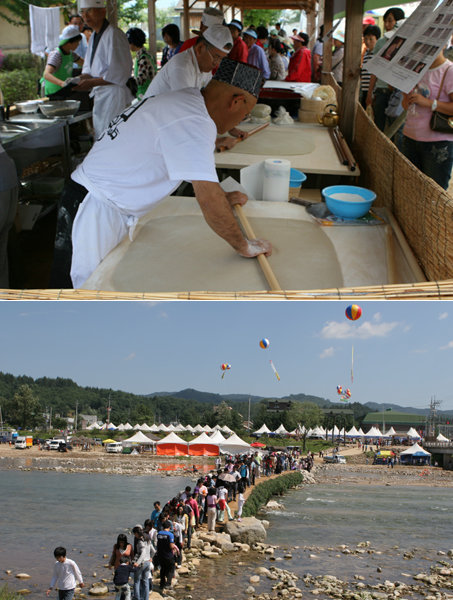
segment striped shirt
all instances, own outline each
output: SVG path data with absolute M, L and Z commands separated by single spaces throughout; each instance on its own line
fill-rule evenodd
M 366 63 L 373 57 L 373 52 L 368 50 L 364 53 L 363 61 L 361 71 L 361 80 L 360 93 L 367 92 L 370 84 L 371 74 L 365 67 Z

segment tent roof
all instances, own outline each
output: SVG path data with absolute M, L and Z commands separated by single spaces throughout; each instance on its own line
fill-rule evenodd
M 237 434 L 233 432 L 233 433 L 230 437 L 226 439 L 225 443 L 221 446 L 238 446 L 245 448 L 249 448 L 251 444 L 249 444 L 240 438 Z
M 215 443 L 220 444 L 224 443 L 226 440 L 226 439 L 221 432 L 222 431 L 217 431 L 210 436 L 211 443 Z
M 187 445 L 187 442 L 186 442 L 182 439 L 174 432 L 170 432 L 169 434 L 158 442 L 157 441 L 157 445 L 164 444 L 172 444 L 170 443 Z
M 124 426 L 124 430 L 126 431 L 126 430 L 128 431 L 133 429 L 133 428 L 130 423 L 127 422 Z
M 285 427 L 284 427 L 282 423 L 274 432 L 276 434 L 281 433 L 285 433 L 287 434 L 288 432 Z
M 217 443 L 210 437 L 204 432 L 198 436 L 194 439 L 188 442 L 189 447 L 190 446 L 203 444 L 213 446 L 219 446 L 219 444 Z
M 385 434 L 385 437 L 389 436 L 393 436 L 396 435 L 396 432 L 392 426 Z
M 267 426 L 266 424 L 263 424 L 258 430 L 253 433 L 257 434 L 270 433 L 271 431 Z
M 445 442 L 449 442 L 450 440 L 442 434 L 440 432 L 436 438 L 436 441 Z
M 425 456 L 432 455 L 421 447 L 418 443 L 414 443 L 411 447 L 405 450 L 400 453 L 402 455 L 408 455 Z
M 383 435 L 379 429 L 380 428 L 372 427 L 365 435 L 365 437 L 383 437 Z
M 132 437 L 122 441 L 124 442 L 122 443 L 128 443 L 149 444 L 154 444 L 156 443 L 140 431 L 136 432 Z
M 407 434 L 405 434 L 409 437 L 421 439 L 421 437 L 417 431 L 412 427 L 407 431 Z
M 355 426 L 353 426 L 347 433 L 346 431 L 346 436 L 349 437 L 356 437 L 360 435 Z

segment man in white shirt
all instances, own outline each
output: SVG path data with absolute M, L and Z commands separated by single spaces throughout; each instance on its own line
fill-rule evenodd
M 63 547 L 57 547 L 54 551 L 54 556 L 57 562 L 55 563 L 53 575 L 50 585 L 46 593 L 48 597 L 52 589 L 55 585 L 58 587 L 58 600 L 72 600 L 77 582 L 82 589 L 84 586 L 82 575 L 76 563 L 72 560 L 66 557 L 66 549 Z
M 177 188 L 182 181 L 191 181 L 198 201 L 208 225 L 243 257 L 253 257 L 259 254 L 271 255 L 271 244 L 263 240 L 249 240 L 244 237 L 232 211 L 232 204 L 243 204 L 248 200 L 245 195 L 238 192 L 225 193 L 219 185 L 214 158 L 214 147 L 217 133 L 222 134 L 242 121 L 256 104 L 262 82 L 260 70 L 225 57 L 213 79 L 204 90 L 189 88 L 143 100 L 118 116 L 95 144 L 83 162 L 72 175 L 72 179 L 89 191 L 79 208 L 72 230 L 73 248 L 71 276 L 74 287 L 80 287 L 103 259 L 121 240 L 126 234 L 132 235 L 138 219 Z
M 228 53 L 232 47 L 233 41 L 229 30 L 226 26 L 215 24 L 205 30 L 203 35 L 199 36 L 195 45 L 186 51 L 175 55 L 171 60 L 167 62 L 154 78 L 143 97 L 155 96 L 165 92 L 174 91 L 190 87 L 201 89 L 207 85 L 212 77 L 212 70 L 219 65 L 221 61 Z
M 179 53 L 169 60 L 153 79 L 144 96 L 145 97 L 156 96 L 162 93 L 193 87 L 200 89 L 206 87 L 212 77 L 212 70 L 217 68 L 223 58 L 227 56 L 233 46 L 233 40 L 229 28 L 221 24 L 213 24 L 204 30 L 203 34 L 199 36 L 194 46 L 183 52 Z M 236 140 L 222 137 L 218 139 L 218 144 L 228 148 L 233 146 Z M 234 128 L 228 132 L 234 137 L 246 138 L 248 134 L 241 130 Z
M 106 18 L 105 0 L 79 0 L 79 6 L 80 12 L 86 24 L 92 28 L 94 32 L 90 39 L 82 71 L 81 82 L 74 87 L 74 91 L 91 91 L 90 96 L 94 97 L 93 116 L 93 123 L 96 139 L 100 136 L 111 120 L 130 104 L 133 98 L 132 94 L 126 84 L 132 73 L 132 60 L 128 41 L 126 35 L 119 29 L 109 24 Z

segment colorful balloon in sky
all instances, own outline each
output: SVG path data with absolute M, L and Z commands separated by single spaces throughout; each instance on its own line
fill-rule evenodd
M 337 392 L 340 396 L 343 392 L 343 390 L 342 386 L 338 385 L 337 388 Z
M 222 375 L 221 377 L 223 380 L 226 371 L 231 369 L 231 364 L 226 363 L 222 363 L 224 364 L 221 364 Z
M 267 349 L 269 347 L 270 343 L 268 339 L 264 338 L 260 340 L 259 344 L 262 349 Z
M 345 314 L 348 319 L 351 320 L 357 320 L 361 317 L 362 311 L 362 310 L 359 305 L 353 304 L 346 308 Z

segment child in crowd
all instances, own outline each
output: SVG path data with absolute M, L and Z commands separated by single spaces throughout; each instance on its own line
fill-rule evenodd
M 83 588 L 84 586 L 83 579 L 79 568 L 74 561 L 66 557 L 66 548 L 62 547 L 57 547 L 54 551 L 54 556 L 57 561 L 54 566 L 54 570 L 51 582 L 46 594 L 48 597 L 55 584 L 58 588 L 58 600 L 72 600 L 77 582 Z
M 114 573 L 113 582 L 115 586 L 116 594 L 116 600 L 131 600 L 131 592 L 129 584 L 129 578 L 131 573 L 135 571 L 134 567 L 130 565 L 129 558 L 123 554 L 120 559 L 120 563 L 116 569 Z

